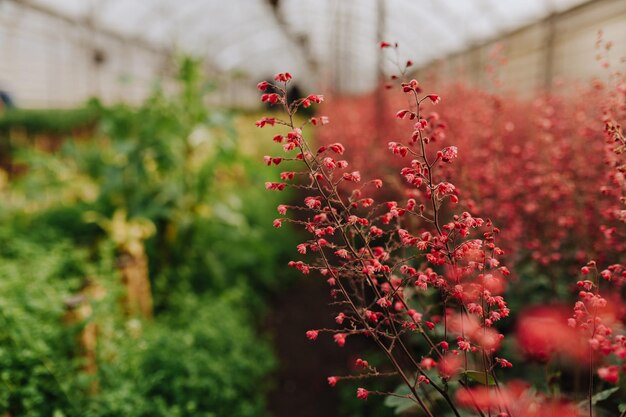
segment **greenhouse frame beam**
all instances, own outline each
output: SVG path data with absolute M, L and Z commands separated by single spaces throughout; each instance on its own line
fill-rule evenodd
M 444 55 L 425 62 L 417 67 L 411 74 L 415 74 L 428 68 L 435 62 L 442 59 L 444 60 L 466 54 L 468 54 L 504 39 L 527 30 L 535 25 L 542 25 L 547 26 L 551 24 L 557 25 L 560 20 L 567 18 L 567 16 L 575 13 L 587 7 L 593 2 L 612 3 L 619 4 L 620 8 L 626 9 L 626 3 L 622 0 L 585 0 L 579 4 L 563 10 L 555 11 L 553 8 L 546 11 L 552 10 L 552 13 L 521 26 L 509 30 L 505 29 L 494 36 L 484 39 L 478 42 L 470 43 L 467 48 L 459 49 Z M 619 13 L 622 9 L 616 9 L 612 13 Z
M 281 10 L 280 6 L 281 4 L 280 0 L 266 0 L 267 4 L 271 10 L 280 31 L 284 34 L 286 39 L 288 39 L 290 44 L 294 45 L 301 54 L 304 59 L 305 66 L 308 71 L 313 77 L 317 78 L 318 74 L 318 62 L 311 52 L 311 48 L 309 47 L 307 38 L 293 32 L 280 10 Z
M 85 28 L 101 34 L 123 43 L 130 43 L 152 52 L 167 56 L 171 55 L 171 51 L 167 48 L 159 47 L 141 38 L 126 36 L 113 30 L 107 29 L 98 25 L 92 19 L 77 18 L 69 16 L 54 9 L 30 0 L 3 0 L 11 2 L 23 7 L 63 21 L 69 24 Z

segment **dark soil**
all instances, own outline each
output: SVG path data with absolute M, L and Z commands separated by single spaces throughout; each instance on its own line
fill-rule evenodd
M 316 341 L 309 341 L 304 334 L 308 330 L 319 328 L 332 328 L 336 326 L 333 319 L 335 310 L 330 305 L 329 287 L 321 277 L 310 276 L 303 278 L 287 291 L 275 297 L 270 304 L 272 309 L 267 322 L 268 331 L 273 335 L 275 351 L 279 360 L 278 370 L 275 376 L 275 385 L 268 398 L 270 412 L 276 417 L 339 417 L 339 402 L 336 390 L 328 386 L 327 380 L 328 376 L 345 374 L 349 368 L 348 363 L 350 359 L 354 359 L 356 344 L 349 341 L 344 348 L 339 348 L 328 333 L 321 333 Z

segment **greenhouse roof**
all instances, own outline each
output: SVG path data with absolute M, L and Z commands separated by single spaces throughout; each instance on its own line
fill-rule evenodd
M 402 44 L 402 54 L 412 59 L 418 66 L 512 31 L 557 12 L 569 9 L 589 0 L 287 0 L 144 0 L 13 0 L 21 3 L 53 11 L 74 21 L 119 34 L 129 39 L 141 41 L 165 50 L 178 49 L 205 57 L 219 71 L 245 70 L 250 76 L 261 78 L 280 70 L 323 76 L 324 71 L 336 71 L 336 66 L 342 67 L 342 73 L 353 75 L 363 83 L 374 81 L 378 63 L 376 43 L 382 39 Z

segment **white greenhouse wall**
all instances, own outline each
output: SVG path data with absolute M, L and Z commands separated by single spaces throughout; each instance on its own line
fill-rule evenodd
M 0 88 L 10 93 L 18 106 L 32 108 L 61 107 L 72 107 L 84 103 L 88 98 L 96 96 L 106 103 L 123 100 L 135 104 L 147 95 L 156 79 L 166 71 L 167 60 L 165 54 L 150 47 L 125 41 L 115 36 L 88 29 L 87 25 L 78 23 L 23 6 L 15 2 L 0 1 Z M 101 51 L 102 61 L 97 63 L 95 57 L 97 51 Z
M 607 78 L 607 73 L 595 58 L 597 53 L 595 45 L 598 31 L 603 30 L 604 39 L 613 41 L 614 46 L 609 55 L 614 65 L 619 65 L 622 57 L 626 57 L 626 0 L 594 0 L 541 21 L 502 37 L 448 57 L 426 66 L 417 72 L 417 76 L 426 77 L 430 74 L 437 74 L 437 78 L 443 80 L 460 79 L 485 88 L 491 88 L 492 84 L 484 68 L 491 62 L 490 53 L 500 44 L 507 63 L 499 68 L 498 76 L 505 90 L 513 90 L 523 95 L 528 95 L 541 88 L 569 88 L 573 82 L 587 80 L 594 77 Z

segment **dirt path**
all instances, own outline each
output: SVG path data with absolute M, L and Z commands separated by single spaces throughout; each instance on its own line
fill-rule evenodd
M 267 324 L 268 329 L 274 336 L 274 343 L 279 362 L 276 378 L 277 385 L 268 398 L 270 412 L 276 417 L 338 417 L 338 400 L 335 390 L 328 386 L 326 378 L 337 373 L 342 374 L 346 372 L 349 350 L 338 348 L 327 334 L 321 335 L 315 343 L 304 337 L 307 330 L 323 327 L 333 327 L 333 309 L 321 300 L 330 301 L 329 288 L 321 278 L 312 276 L 303 278 L 290 289 L 271 301 L 273 309 L 269 316 Z

